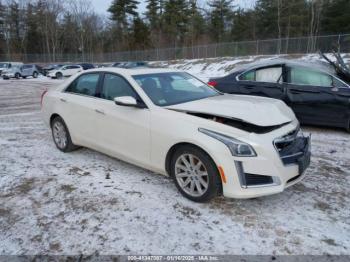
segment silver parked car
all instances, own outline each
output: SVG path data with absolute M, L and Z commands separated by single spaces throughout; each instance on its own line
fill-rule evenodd
M 22 77 L 22 78 L 26 78 L 32 76 L 33 78 L 37 78 L 39 75 L 41 71 L 41 67 L 38 66 L 33 64 L 26 64 L 28 65 L 18 66 L 14 66 L 11 68 L 7 70 L 4 70 L 2 75 L 4 80 L 5 79 L 16 78 L 18 79 Z
M 3 79 L 7 79 L 14 78 L 19 79 L 21 76 L 21 68 L 18 66 L 12 66 L 11 68 L 3 70 L 2 73 L 2 75 Z
M 36 78 L 38 77 L 40 72 L 41 72 L 42 68 L 37 65 L 33 64 L 25 64 L 27 65 L 23 65 L 20 69 L 21 69 L 21 76 L 24 78 L 31 76 L 34 78 Z

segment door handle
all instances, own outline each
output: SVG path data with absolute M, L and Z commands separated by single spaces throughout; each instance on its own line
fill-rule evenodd
M 340 91 L 339 90 L 337 87 L 333 87 L 331 90 L 331 91 L 336 92 Z
M 105 115 L 104 111 L 97 109 L 95 109 L 95 112 L 99 114 Z
M 60 101 L 63 102 L 67 102 L 67 100 L 63 98 L 60 98 Z

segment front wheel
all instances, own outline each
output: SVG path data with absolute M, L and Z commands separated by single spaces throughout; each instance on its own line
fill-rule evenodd
M 68 129 L 65 123 L 61 117 L 57 116 L 52 121 L 51 126 L 53 139 L 55 144 L 57 148 L 63 152 L 70 152 L 78 148 L 75 146 L 72 142 Z
M 218 170 L 214 162 L 207 153 L 197 147 L 189 145 L 185 145 L 178 148 L 174 153 L 171 161 L 170 172 L 176 186 L 182 195 L 191 200 L 197 202 L 204 202 L 208 201 L 222 192 L 222 186 Z
M 57 74 L 56 72 L 56 77 L 57 79 L 61 79 L 63 76 L 63 74 L 59 72 Z

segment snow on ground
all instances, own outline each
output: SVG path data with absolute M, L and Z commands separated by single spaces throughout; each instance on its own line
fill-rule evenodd
M 55 86 L 60 81 L 44 79 L 0 81 L 0 254 L 90 254 L 97 251 L 101 254 L 326 254 L 350 254 L 350 147 L 349 134 L 342 130 L 305 127 L 306 132 L 312 132 L 312 162 L 303 181 L 280 194 L 249 200 L 239 200 L 219 198 L 204 204 L 193 203 L 180 195 L 170 179 L 85 148 L 65 155 L 55 148 L 49 129 L 43 124 L 40 114 L 40 97 L 42 90 Z M 220 63 L 211 65 L 213 70 L 222 72 Z M 199 72 L 203 72 L 194 66 L 187 69 Z M 228 67 L 236 62 L 225 61 Z M 209 75 L 210 70 L 204 73 Z
M 152 65 L 157 66 L 168 67 L 181 70 L 184 70 L 196 76 L 204 81 L 208 81 L 211 77 L 220 77 L 224 76 L 228 74 L 237 67 L 249 63 L 260 62 L 267 61 L 280 58 L 285 59 L 294 59 L 311 62 L 325 62 L 325 60 L 320 58 L 320 55 L 316 54 L 311 54 L 307 55 L 267 55 L 255 56 L 235 57 L 234 59 L 231 57 L 211 58 L 201 59 L 186 59 L 169 61 L 151 62 Z M 342 54 L 345 62 L 350 63 L 350 54 Z M 330 54 L 326 55 L 333 61 L 335 60 L 334 56 Z

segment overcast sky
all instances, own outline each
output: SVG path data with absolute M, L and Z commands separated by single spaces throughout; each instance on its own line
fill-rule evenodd
M 102 14 L 107 14 L 107 10 L 111 4 L 112 0 L 91 0 L 95 9 L 96 12 Z M 234 4 L 238 4 L 242 6 L 243 7 L 250 7 L 255 0 L 235 0 L 234 3 Z M 145 10 L 146 3 L 145 0 L 140 0 L 139 10 L 142 14 Z M 200 7 L 204 7 L 207 0 L 198 0 L 198 3 Z

